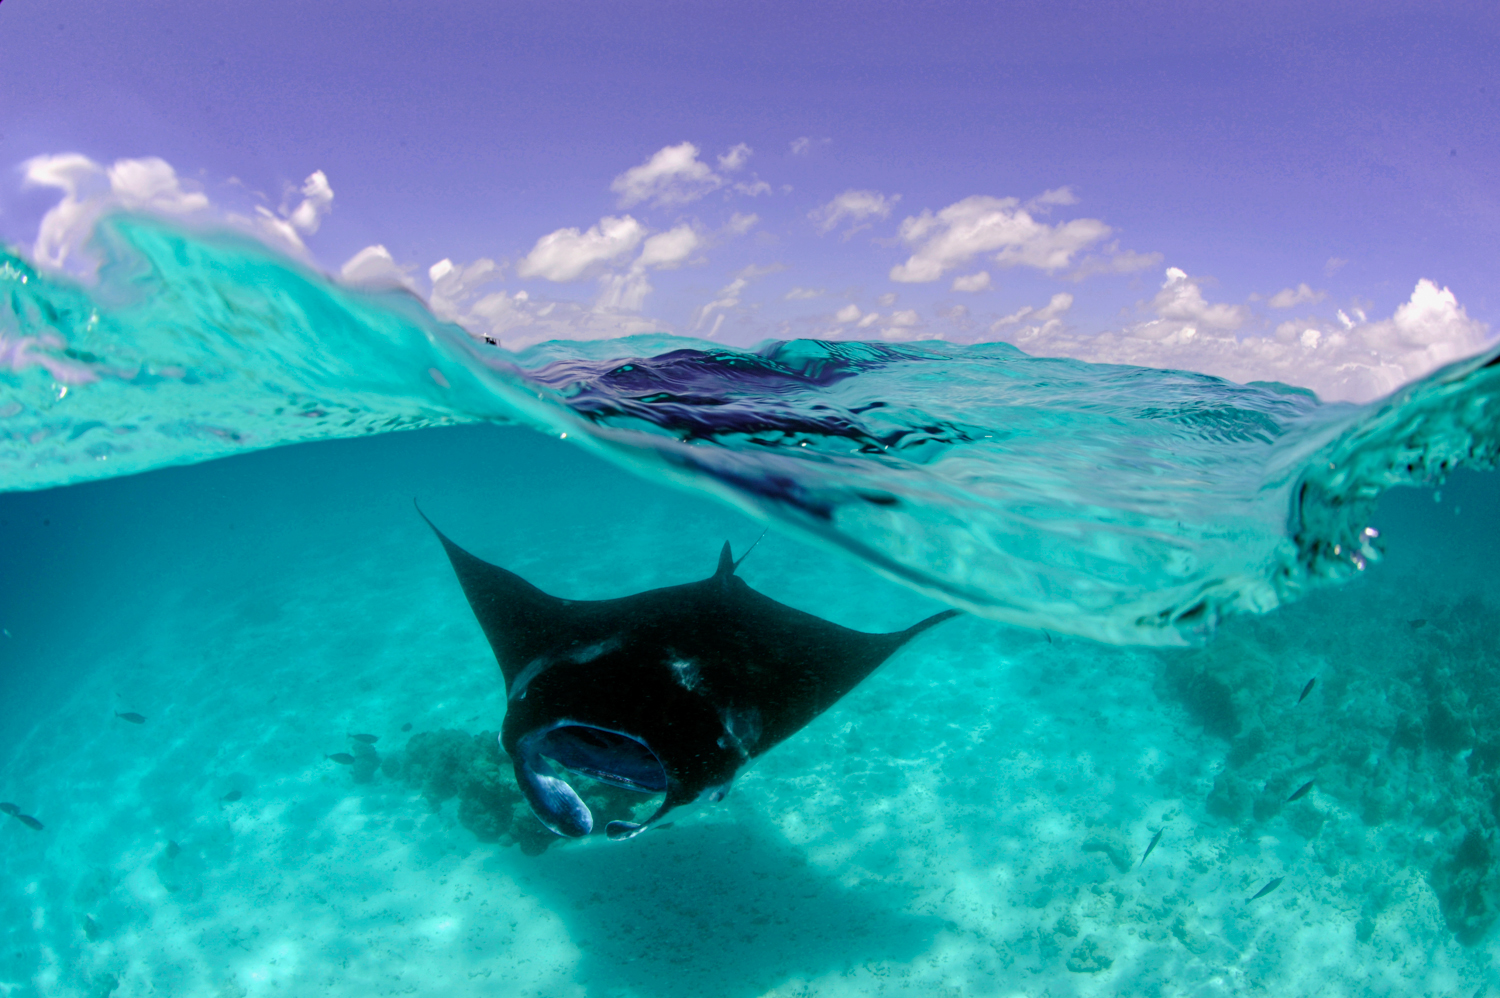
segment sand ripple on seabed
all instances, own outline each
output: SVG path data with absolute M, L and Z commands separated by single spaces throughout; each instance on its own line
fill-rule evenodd
M 1120 651 L 967 621 L 924 639 L 803 734 L 760 760 L 725 802 L 628 844 L 591 841 L 524 849 L 513 809 L 479 833 L 458 789 L 433 809 L 429 773 L 411 776 L 410 738 L 451 727 L 471 742 L 491 719 L 471 712 L 494 699 L 490 674 L 411 667 L 302 628 L 295 604 L 205 654 L 190 629 L 103 669 L 11 759 L 4 786 L 33 786 L 46 837 L 9 822 L 3 863 L 8 927 L 0 981 L 49 995 L 179 995 L 496 993 L 545 995 L 1222 994 L 1267 987 L 1279 994 L 1473 991 L 1489 982 L 1490 855 L 1471 844 L 1492 832 L 1491 745 L 1500 733 L 1482 682 L 1497 615 L 1483 597 L 1431 595 L 1422 628 L 1387 612 L 1392 590 L 1371 587 L 1229 626 L 1217 644 L 1198 652 Z M 420 608 L 388 626 L 431 635 L 435 663 L 482 655 L 476 635 L 431 626 Z M 322 755 L 349 747 L 347 731 L 377 730 L 382 769 L 363 785 Z M 164 707 L 141 726 L 97 722 L 120 688 Z M 1358 614 L 1368 642 L 1318 638 L 1328 615 Z M 145 662 L 195 662 L 167 680 Z M 1316 789 L 1292 804 L 1283 798 L 1310 774 Z M 1137 860 L 1158 827 L 1164 838 L 1143 868 Z M 1275 876 L 1286 882 L 1254 904 L 1245 900 Z M 1311 673 L 1321 684 L 1301 706 L 1295 698 Z M 1482 936 L 1472 948 L 1454 940 L 1470 926 Z M 284 652 L 288 634 L 299 634 L 296 664 Z M 222 695 L 224 675 L 238 675 L 231 700 Z M 398 728 L 422 704 L 410 736 Z M 235 664 L 288 662 L 256 671 Z

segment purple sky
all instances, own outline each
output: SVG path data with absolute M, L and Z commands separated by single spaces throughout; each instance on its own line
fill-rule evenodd
M 438 309 L 517 345 L 548 335 L 591 335 L 649 327 L 743 343 L 791 335 L 1009 339 L 1029 350 L 1295 380 L 1339 394 L 1330 372 L 1353 357 L 1368 368 L 1353 397 L 1482 345 L 1500 325 L 1500 8 L 1493 4 L 758 3 L 752 4 L 271 2 L 236 4 L 6 0 L 0 6 L 0 162 L 16 169 L 0 186 L 0 235 L 28 248 L 59 189 L 24 185 L 23 163 L 43 154 L 81 153 L 105 167 L 122 158 L 160 157 L 216 203 L 234 201 L 236 177 L 275 209 L 317 169 L 335 195 L 322 227 L 303 233 L 310 256 L 332 273 L 364 246 L 382 244 L 422 294 L 430 293 L 429 266 L 447 257 L 456 267 Z M 630 184 L 628 171 L 685 142 L 697 150 L 686 171 Z M 489 284 L 473 287 L 461 268 L 481 258 L 496 261 Z

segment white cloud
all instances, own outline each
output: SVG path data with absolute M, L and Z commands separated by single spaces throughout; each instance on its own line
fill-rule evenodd
M 979 292 L 991 288 L 991 276 L 986 270 L 973 274 L 956 277 L 952 285 L 952 290 L 958 292 Z
M 891 316 L 889 322 L 889 326 L 900 328 L 911 328 L 921 325 L 917 311 L 908 309 L 894 312 Z
M 456 265 L 446 258 L 429 267 L 428 275 L 433 287 L 428 303 L 435 313 L 442 315 L 457 315 L 463 312 L 465 303 L 477 299 L 479 289 L 503 277 L 503 268 L 491 259 L 483 258 L 463 266 Z
M 752 197 L 756 197 L 763 194 L 772 195 L 772 188 L 768 182 L 756 178 L 746 182 L 737 182 L 731 187 L 735 192 L 741 194 Z
M 639 311 L 652 288 L 647 275 L 650 270 L 675 269 L 688 259 L 702 244 L 702 240 L 691 225 L 685 223 L 665 232 L 656 234 L 646 239 L 641 252 L 625 273 L 604 274 L 601 278 L 601 293 L 598 304 L 605 308 Z
M 1324 276 L 1331 277 L 1349 263 L 1348 259 L 1336 257 L 1330 257 L 1324 266 Z
M 810 212 L 808 217 L 817 224 L 819 232 L 825 234 L 846 220 L 854 224 L 844 233 L 846 237 L 863 228 L 867 228 L 871 219 L 886 219 L 901 195 L 886 196 L 877 191 L 849 189 Z
M 112 210 L 171 216 L 177 218 L 204 215 L 222 223 L 243 228 L 300 256 L 306 252 L 300 235 L 314 232 L 330 209 L 334 195 L 326 176 L 320 170 L 309 176 L 301 187 L 302 201 L 294 207 L 283 205 L 279 214 L 259 204 L 249 216 L 218 210 L 196 183 L 180 179 L 171 165 L 158 157 L 118 160 L 107 167 L 77 153 L 33 157 L 22 164 L 23 187 L 50 187 L 63 192 L 60 201 L 43 216 L 32 256 L 39 266 L 86 271 L 93 265 L 79 253 L 98 220 Z
M 192 214 L 209 208 L 209 200 L 202 192 L 185 185 L 167 162 L 159 158 L 121 159 L 107 168 L 78 153 L 35 157 L 22 163 L 23 187 L 49 187 L 62 191 L 62 199 L 42 217 L 32 258 L 43 267 L 63 268 L 78 253 L 100 216 L 114 209 L 179 216 Z
M 1238 329 L 1250 316 L 1249 310 L 1243 306 L 1222 303 L 1210 304 L 1205 299 L 1200 285 L 1179 268 L 1167 268 L 1165 282 L 1150 304 L 1161 322 L 1228 331 Z
M 719 167 L 726 172 L 735 172 L 742 168 L 754 151 L 746 143 L 738 143 L 724 154 L 717 157 Z
M 824 294 L 824 289 L 814 289 L 798 287 L 794 287 L 784 295 L 784 300 L 792 301 L 795 300 L 805 300 L 819 297 Z
M 698 199 L 721 186 L 724 182 L 707 164 L 698 159 L 699 148 L 687 141 L 662 148 L 643 164 L 630 168 L 615 178 L 610 189 L 619 195 L 619 207 L 625 208 L 650 199 L 655 206 L 687 203 Z
M 293 209 L 282 208 L 282 214 L 293 227 L 304 234 L 311 234 L 317 232 L 322 220 L 331 210 L 334 193 L 323 171 L 319 170 L 310 175 L 303 183 L 300 192 L 304 199 Z
M 708 317 L 716 311 L 720 313 L 716 318 L 713 328 L 707 333 L 707 338 L 713 338 L 721 326 L 724 318 L 723 312 L 740 304 L 741 294 L 750 281 L 745 277 L 737 277 L 728 285 L 720 289 L 716 298 L 703 306 L 698 311 L 694 325 L 695 330 L 701 329 Z
M 865 315 L 859 320 L 857 324 L 859 328 L 865 328 L 870 326 L 879 321 L 880 317 L 879 313 L 872 312 Z
M 397 264 L 384 245 L 377 245 L 365 247 L 348 260 L 339 271 L 339 278 L 344 284 L 378 286 L 398 286 L 416 290 L 407 270 Z
M 726 234 L 733 236 L 744 235 L 759 222 L 759 215 L 752 213 L 744 213 L 734 212 L 723 230 Z
M 1027 266 L 1051 272 L 1068 267 L 1079 252 L 1105 238 L 1113 230 L 1097 219 L 1077 219 L 1055 225 L 1038 222 L 1013 198 L 997 198 L 975 195 L 933 213 L 927 210 L 903 221 L 900 231 L 902 239 L 916 248 L 908 261 L 891 269 L 890 279 L 906 283 L 937 281 L 946 271 L 966 263 L 980 253 L 994 253 L 993 260 L 1001 266 Z
M 517 264 L 517 273 L 522 277 L 540 277 L 556 282 L 574 281 L 590 271 L 630 253 L 645 237 L 646 229 L 630 215 L 619 218 L 606 217 L 583 233 L 577 228 L 562 228 L 540 238 L 529 253 Z
M 690 203 L 726 186 L 735 193 L 752 197 L 772 194 L 771 185 L 752 174 L 749 179 L 729 184 L 727 180 L 699 158 L 700 148 L 687 141 L 660 149 L 643 164 L 631 168 L 614 178 L 610 189 L 619 195 L 618 206 L 624 209 L 648 200 L 655 207 Z M 739 143 L 717 157 L 719 168 L 727 174 L 742 170 L 753 151 L 746 143 Z
M 834 316 L 834 320 L 839 323 L 848 323 L 858 321 L 861 317 L 861 311 L 857 305 L 853 303 L 849 303 L 837 311 Z
M 509 350 L 518 350 L 549 340 L 596 340 L 649 332 L 670 331 L 668 326 L 650 317 L 601 305 L 589 305 L 533 298 L 525 290 L 511 294 L 502 290 L 481 296 L 468 294 L 431 302 L 434 312 L 442 319 L 458 323 L 475 336 L 492 340 Z
M 1389 319 L 1372 321 L 1361 311 L 1338 322 L 1287 321 L 1270 330 L 1245 330 L 1252 317 L 1244 307 L 1205 301 L 1200 286 L 1179 269 L 1170 268 L 1160 294 L 1144 305 L 1154 316 L 1118 330 L 1088 336 L 1064 330 L 1058 322 L 1014 328 L 1005 338 L 1033 354 L 1072 357 L 1095 362 L 1122 363 L 1199 371 L 1236 381 L 1273 380 L 1309 388 L 1327 400 L 1369 401 L 1443 365 L 1480 351 L 1489 340 L 1489 327 L 1467 316 L 1451 291 L 1423 278 Z
M 880 307 L 891 307 L 897 302 L 899 295 L 895 292 L 886 292 L 877 297 L 876 302 Z
M 1018 324 L 1024 320 L 1035 322 L 1047 323 L 1070 309 L 1074 301 L 1074 296 L 1064 291 L 1053 295 L 1047 305 L 1039 309 L 1032 306 L 1024 306 L 1016 312 L 996 320 L 991 327 L 992 332 L 998 331 L 1006 326 Z
M 689 257 L 701 244 L 701 239 L 690 224 L 683 224 L 647 238 L 641 254 L 633 266 L 642 269 L 674 269 Z
M 1058 188 L 1050 189 L 1027 201 L 1024 207 L 1029 211 L 1044 214 L 1048 213 L 1053 206 L 1077 204 L 1079 200 L 1068 185 Z
M 700 308 L 695 318 L 694 330 L 701 329 L 711 314 L 718 312 L 714 319 L 714 324 L 705 337 L 712 339 L 722 326 L 726 313 L 740 305 L 743 292 L 750 282 L 763 276 L 786 269 L 779 263 L 767 266 L 748 266 L 739 271 L 731 283 L 720 289 L 715 299 Z
M 1315 291 L 1305 283 L 1300 283 L 1297 288 L 1285 288 L 1278 292 L 1269 299 L 1267 303 L 1269 307 L 1277 309 L 1286 309 L 1305 302 L 1320 302 L 1326 297 L 1326 293 L 1321 291 Z
M 810 149 L 813 141 L 808 137 L 803 136 L 792 140 L 789 147 L 792 155 L 805 155 Z
M 1075 300 L 1073 294 L 1062 292 L 1053 295 L 1050 299 L 1048 305 L 1036 312 L 1035 317 L 1044 320 L 1051 319 L 1064 313 L 1070 309 Z

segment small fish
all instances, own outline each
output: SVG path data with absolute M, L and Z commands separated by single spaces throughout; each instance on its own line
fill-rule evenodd
M 0 813 L 3 813 L 14 816 L 20 813 L 20 809 L 16 804 L 7 802 L 0 802 Z
M 411 730 L 413 726 L 411 722 L 408 722 L 403 724 L 400 730 L 403 732 L 407 732 Z
M 94 921 L 91 916 L 85 915 L 83 930 L 88 941 L 96 941 L 99 935 L 99 930 L 97 925 Z
M 166 846 L 165 854 L 168 859 L 174 859 L 181 854 L 182 850 L 179 844 L 173 840 L 169 840 Z
M 356 734 L 349 734 L 349 738 L 367 745 L 372 745 L 379 740 L 379 736 L 371 734 L 360 733 Z
M 1297 702 L 1299 704 L 1307 697 L 1314 687 L 1317 681 L 1315 676 L 1307 682 L 1300 695 Z
M 1426 625 L 1428 621 L 1424 618 L 1416 618 L 1408 621 L 1410 627 L 1415 630 L 1420 628 Z
M 221 799 L 223 802 L 236 802 L 242 799 L 243 795 L 241 791 L 236 789 L 225 794 Z
M 1285 877 L 1278 877 L 1270 881 L 1248 900 L 1253 901 L 1262 897 L 1272 892 L 1283 883 Z
M 1048 631 L 1044 630 L 1044 634 L 1049 645 L 1053 643 L 1053 639 Z
M 1164 832 L 1164 827 L 1156 832 L 1147 847 L 1137 867 L 1143 864 L 1157 845 L 1161 838 Z
M 1297 800 L 1304 796 L 1311 790 L 1314 785 L 1315 781 L 1310 780 L 1297 789 L 1287 800 L 1287 802 L 1292 802 Z
M 147 719 L 143 715 L 133 712 L 115 712 L 115 717 L 134 724 L 144 724 Z
M 43 823 L 33 816 L 25 814 L 17 814 L 14 817 L 21 822 L 31 828 L 39 831 L 44 829 Z
M 349 753 L 339 752 L 340 753 L 325 754 L 325 758 L 341 765 L 352 765 L 355 761 L 354 757 Z

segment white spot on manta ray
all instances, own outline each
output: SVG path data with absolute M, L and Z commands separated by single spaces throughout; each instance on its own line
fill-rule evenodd
M 697 687 L 701 679 L 698 663 L 690 659 L 674 656 L 667 661 L 678 683 L 685 689 L 691 691 Z

